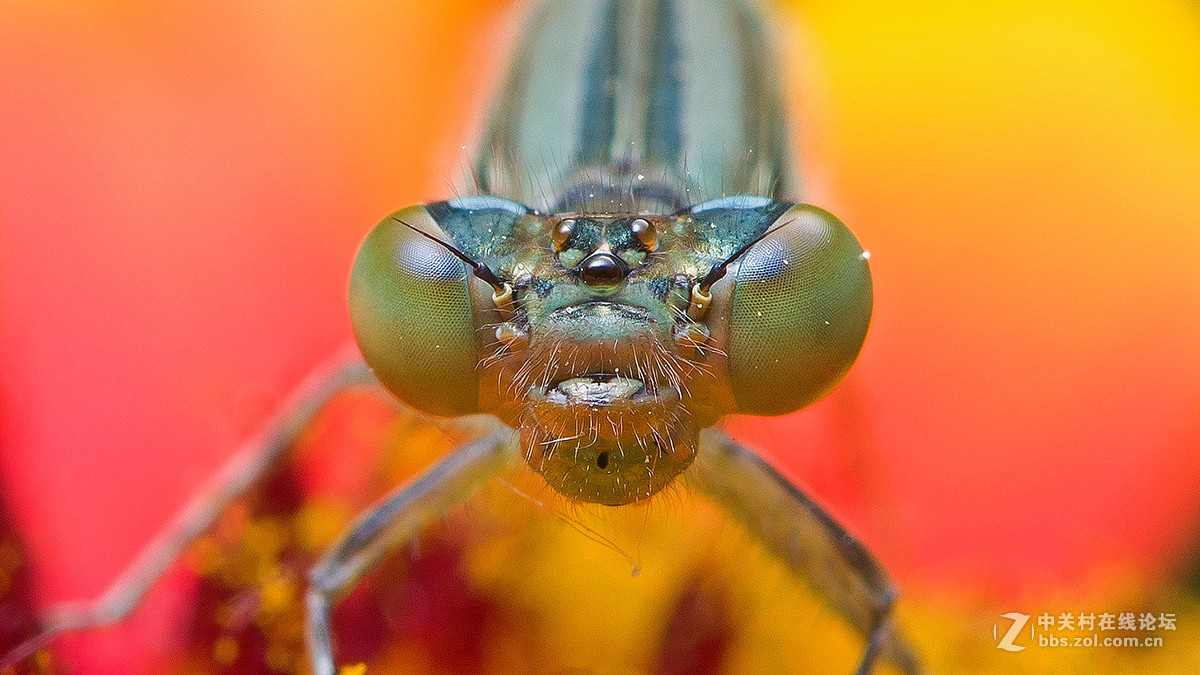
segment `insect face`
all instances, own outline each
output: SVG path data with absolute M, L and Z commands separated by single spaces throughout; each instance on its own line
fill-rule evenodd
M 797 409 L 823 395 L 843 375 L 861 347 L 871 308 L 870 281 L 862 251 L 845 226 L 822 210 L 760 198 L 728 197 L 665 216 L 584 213 L 543 216 L 512 202 L 491 197 L 471 197 L 406 209 L 380 224 L 362 246 L 351 282 L 351 309 L 357 339 L 370 366 L 395 395 L 416 408 L 440 415 L 491 412 L 519 431 L 526 462 L 560 493 L 575 500 L 615 505 L 646 499 L 667 485 L 694 460 L 699 430 L 729 413 L 779 414 Z M 492 282 L 511 290 L 511 299 L 498 307 L 495 289 L 480 281 L 480 266 Z M 697 293 L 707 298 L 699 312 L 691 305 Z

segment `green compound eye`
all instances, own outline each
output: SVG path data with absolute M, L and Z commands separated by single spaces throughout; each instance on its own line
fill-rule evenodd
M 397 212 L 373 228 L 357 253 L 350 281 L 349 306 L 354 333 L 365 360 L 386 388 L 407 404 L 432 415 L 451 416 L 478 413 L 479 384 L 476 369 L 479 359 L 471 291 L 471 274 L 466 265 L 443 246 L 403 225 L 399 220 L 443 240 L 450 239 L 425 208 L 417 205 Z
M 796 205 L 781 215 L 772 228 L 788 223 L 753 246 L 740 260 L 731 299 L 727 345 L 729 378 L 739 412 L 757 415 L 777 415 L 795 411 L 818 400 L 836 385 L 854 362 L 862 346 L 871 316 L 872 290 L 866 255 L 848 228 L 829 212 L 809 205 Z

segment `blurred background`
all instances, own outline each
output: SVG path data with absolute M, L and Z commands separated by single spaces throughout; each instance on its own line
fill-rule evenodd
M 1200 613 L 1190 575 L 1200 517 L 1200 44 L 1200 6 L 1192 2 L 864 2 L 813 0 L 774 4 L 808 200 L 839 214 L 871 252 L 877 311 L 861 359 L 836 393 L 807 411 L 772 420 L 734 419 L 727 425 L 819 500 L 878 554 L 903 589 L 902 624 L 927 661 L 942 672 L 1191 672 L 1200 667 Z M 355 246 L 375 222 L 397 207 L 451 196 L 484 99 L 501 72 L 511 23 L 508 1 L 279 3 L 10 0 L 0 5 L 0 479 L 8 526 L 0 545 L 1 633 L 28 631 L 34 607 L 97 596 L 311 367 L 349 337 L 344 287 Z M 179 645 L 161 645 L 194 603 L 195 584 L 176 573 L 126 627 L 69 641 L 47 664 L 73 663 L 80 672 L 153 672 Z M 1176 630 L 1157 629 L 1162 648 L 1053 649 L 997 650 L 1010 614 L 1174 614 Z M 366 396 L 327 423 L 343 440 L 391 415 Z M 319 437 L 315 472 L 354 473 L 363 457 Z M 326 475 L 318 491 L 358 483 Z

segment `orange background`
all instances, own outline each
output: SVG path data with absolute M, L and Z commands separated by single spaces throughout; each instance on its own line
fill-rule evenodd
M 842 216 L 872 253 L 877 312 L 862 358 L 839 391 L 809 411 L 774 420 L 730 423 L 862 534 L 911 593 L 983 598 L 988 610 L 1034 612 L 1045 593 L 1088 593 L 1109 584 L 1153 591 L 1180 560 L 1200 517 L 1200 72 L 1200 15 L 1192 4 L 1164 2 L 973 3 L 813 1 L 789 6 L 785 46 L 811 200 Z M 448 196 L 482 91 L 505 41 L 497 26 L 506 3 L 333 3 L 245 6 L 238 2 L 22 2 L 0 6 L 0 479 L 28 544 L 43 601 L 95 596 L 306 371 L 349 335 L 344 306 L 345 280 L 354 248 L 378 217 L 400 206 Z

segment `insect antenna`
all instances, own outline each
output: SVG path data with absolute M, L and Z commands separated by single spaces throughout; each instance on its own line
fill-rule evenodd
M 687 311 L 688 317 L 694 320 L 699 320 L 704 317 L 712 300 L 710 288 L 726 274 L 727 267 L 747 252 L 756 244 L 775 232 L 795 221 L 790 220 L 764 232 L 737 250 L 723 261 L 714 265 L 706 275 L 692 287 L 690 303 Z
M 507 297 L 511 303 L 512 286 L 506 282 L 502 282 L 485 263 L 475 260 L 451 244 L 400 219 L 392 215 L 392 219 L 424 237 L 436 242 L 472 268 L 473 274 L 494 289 L 493 299 Z

